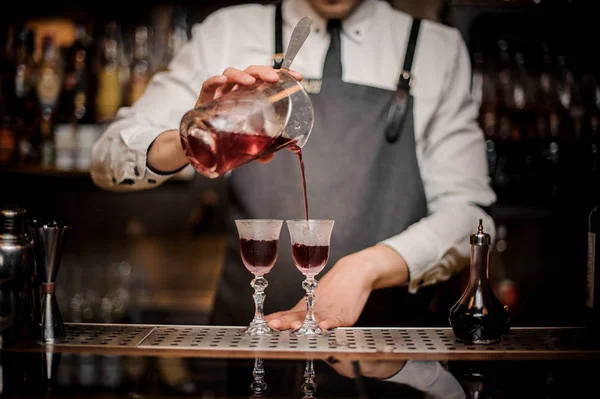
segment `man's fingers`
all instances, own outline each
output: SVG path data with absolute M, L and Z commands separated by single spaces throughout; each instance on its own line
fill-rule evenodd
M 249 86 L 259 81 L 263 81 L 269 83 L 275 83 L 280 79 L 276 69 L 268 66 L 253 65 L 247 68 L 243 71 L 235 68 L 230 67 L 225 70 L 222 75 L 213 76 L 204 82 L 198 99 L 195 106 L 201 105 L 221 96 L 235 89 L 239 86 Z M 302 80 L 303 76 L 299 73 L 291 70 L 286 71 L 298 80 Z M 271 161 L 266 159 L 265 162 Z
M 238 84 L 234 82 L 229 83 L 225 84 L 224 85 L 217 89 L 216 93 L 215 94 L 215 98 L 221 97 L 222 96 L 237 88 Z
M 279 80 L 279 76 L 276 69 L 266 66 L 250 66 L 244 70 L 249 73 L 256 78 L 266 82 L 273 83 L 277 82 Z M 303 75 L 297 71 L 291 70 L 284 70 L 287 72 L 299 81 L 303 80 Z
M 204 101 L 210 101 L 214 96 L 216 91 L 226 83 L 228 79 L 225 75 L 217 75 L 211 77 L 204 82 L 201 91 L 199 98 L 195 106 L 201 105 Z
M 304 80 L 303 79 L 303 75 L 300 73 L 296 71 L 290 70 L 286 70 L 286 72 L 287 72 L 291 75 L 296 79 L 300 81 Z
M 279 80 L 279 76 L 277 72 L 274 68 L 266 66 L 251 66 L 247 68 L 244 71 L 256 78 L 269 83 L 275 83 Z
M 236 69 L 231 67 L 226 69 L 222 74 L 227 77 L 228 83 L 232 84 L 249 85 L 256 83 L 256 78 L 247 72 Z
M 339 327 L 345 327 L 347 326 L 343 324 L 345 324 L 340 316 L 333 316 L 323 319 L 319 324 L 319 325 L 322 329 L 329 330 Z
M 276 319 L 282 316 L 288 312 L 289 311 L 281 311 L 274 313 L 264 316 L 264 319 L 268 322 L 274 319 Z
M 227 82 L 228 78 L 226 76 L 222 75 L 217 75 L 211 77 L 204 82 L 202 88 L 202 93 L 204 93 L 208 94 L 213 93 L 220 87 Z
M 287 312 L 275 318 L 272 318 L 268 323 L 270 327 L 280 330 L 295 329 L 301 326 L 304 316 L 304 312 L 297 311 L 295 312 Z

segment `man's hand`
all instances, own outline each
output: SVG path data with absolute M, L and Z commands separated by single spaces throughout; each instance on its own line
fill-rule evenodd
M 352 255 L 342 259 L 334 265 L 330 271 L 318 282 L 318 286 L 315 292 L 315 316 L 321 328 L 326 330 L 340 326 L 351 326 L 357 321 L 372 290 L 372 277 L 365 266 L 358 257 Z M 303 298 L 291 310 L 276 313 L 265 317 L 271 327 L 280 330 L 299 328 L 306 314 L 306 302 Z
M 372 290 L 405 283 L 408 278 L 408 271 L 403 259 L 397 252 L 387 246 L 377 245 L 341 258 L 319 282 L 315 294 L 315 316 L 321 328 L 328 330 L 337 327 L 348 327 L 354 325 L 358 319 Z M 306 314 L 306 302 L 303 298 L 290 310 L 275 313 L 264 317 L 271 327 L 279 330 L 294 329 L 300 327 Z
M 249 67 L 242 71 L 231 67 L 226 69 L 223 74 L 210 77 L 203 83 L 201 91 L 195 106 L 197 106 L 205 104 L 241 86 L 250 86 L 258 82 L 276 83 L 279 79 L 276 69 L 266 66 L 255 65 Z M 295 78 L 301 81 L 303 78 L 302 74 L 291 70 L 286 70 Z
M 276 83 L 279 79 L 276 69 L 266 66 L 255 65 L 249 67 L 242 71 L 234 68 L 228 68 L 220 75 L 212 76 L 204 82 L 199 96 L 196 102 L 196 107 L 207 103 L 214 99 L 218 98 L 229 92 L 234 90 L 241 86 L 250 86 L 258 82 Z M 270 154 L 256 160 L 262 163 L 268 163 L 274 158 L 274 154 Z M 285 70 L 300 82 L 303 78 L 302 74 L 291 70 Z

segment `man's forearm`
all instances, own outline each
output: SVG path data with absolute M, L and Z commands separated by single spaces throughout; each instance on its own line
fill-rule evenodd
M 352 255 L 358 257 L 358 261 L 362 264 L 366 265 L 367 272 L 370 276 L 372 289 L 379 289 L 402 285 L 408 282 L 409 276 L 409 270 L 403 258 L 397 251 L 386 245 L 380 244 L 367 248 Z
M 147 162 L 149 167 L 155 171 L 163 173 L 170 173 L 180 169 L 186 165 L 189 162 L 182 147 L 178 130 L 168 130 L 158 136 L 151 146 L 148 152 Z

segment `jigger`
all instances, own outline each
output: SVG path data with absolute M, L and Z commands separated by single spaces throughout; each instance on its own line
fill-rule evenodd
M 67 233 L 70 227 L 59 221 L 54 220 L 48 221 L 33 220 L 28 223 L 28 227 L 34 242 L 34 250 L 36 267 L 37 281 L 41 295 L 40 306 L 40 333 L 39 342 L 46 344 L 61 342 L 65 337 L 65 332 L 63 322 L 55 295 L 55 283 L 64 251 Z

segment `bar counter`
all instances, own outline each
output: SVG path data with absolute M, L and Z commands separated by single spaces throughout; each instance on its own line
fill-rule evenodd
M 523 397 L 564 398 L 585 395 L 599 398 L 600 390 L 594 380 L 600 365 L 600 347 L 585 329 L 577 327 L 513 327 L 500 343 L 488 345 L 470 345 L 457 342 L 450 328 L 341 328 L 333 330 L 329 336 L 316 338 L 292 338 L 286 330 L 275 337 L 254 338 L 240 335 L 241 327 L 209 326 L 65 323 L 66 339 L 56 344 L 20 343 L 2 351 L 2 397 L 228 397 L 389 397 L 510 398 Z

